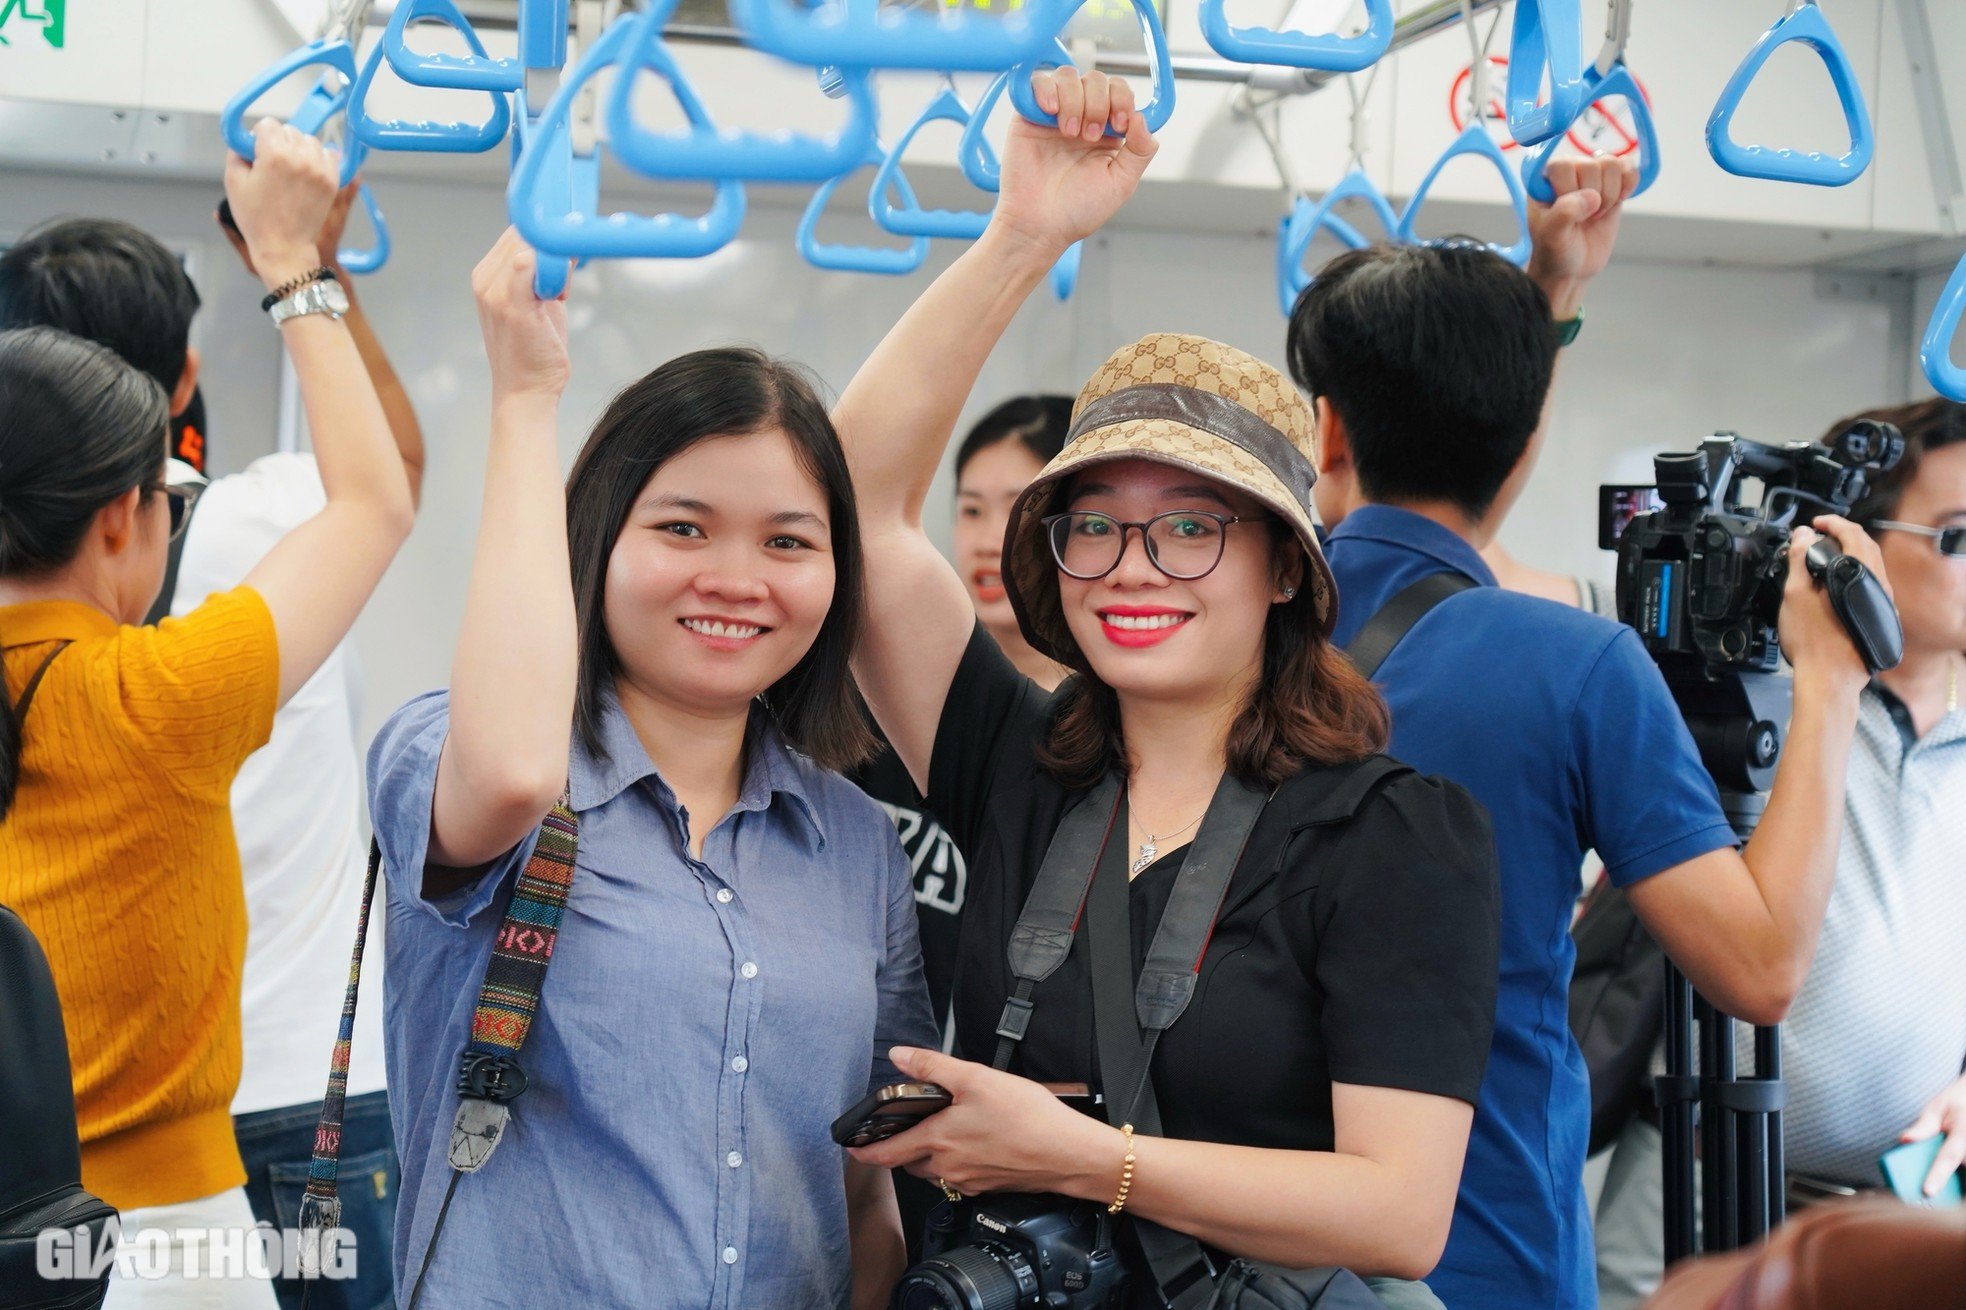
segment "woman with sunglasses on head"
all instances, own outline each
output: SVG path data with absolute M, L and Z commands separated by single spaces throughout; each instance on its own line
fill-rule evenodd
M 528 1304 L 651 1307 L 881 1307 L 903 1261 L 889 1173 L 844 1159 L 828 1132 L 835 1117 L 896 1075 L 885 1054 L 893 1043 L 931 1040 L 908 866 L 887 817 L 834 770 L 856 764 L 873 746 L 847 667 L 861 613 L 863 560 L 850 478 L 835 431 L 806 373 L 751 349 L 699 349 L 624 386 L 595 424 L 559 494 L 558 404 L 570 371 L 565 305 L 534 298 L 535 255 L 509 230 L 473 275 L 491 374 L 493 419 L 482 519 L 449 689 L 414 699 L 390 718 L 370 752 L 371 807 L 386 876 L 389 1080 L 403 1175 L 394 1253 L 398 1296 L 419 1310 L 508 1304 L 512 1288 L 536 1284 Z M 493 1100 L 459 1096 L 460 1066 L 499 1049 L 524 1077 L 506 1129 L 481 1129 Z M 556 923 L 536 952 L 551 972 L 521 996 L 510 953 Z M 452 1169 L 460 1136 L 494 1144 L 471 1177 Z M 548 916 L 531 888 L 553 880 L 561 907 Z
M 1492 1024 L 1496 977 L 1496 870 L 1486 819 L 1463 792 L 1383 760 L 1384 704 L 1326 639 L 1337 602 L 1310 523 L 1310 410 L 1277 370 L 1212 340 L 1158 333 L 1112 355 L 1080 392 L 1071 438 L 1012 509 L 1003 580 L 1030 643 L 1074 672 L 1053 696 L 1017 672 L 980 629 L 958 579 L 921 533 L 920 508 L 953 418 L 1009 319 L 1067 245 L 1094 232 L 1129 197 L 1155 148 L 1124 83 L 1065 70 L 1037 78 L 1038 102 L 1059 114 L 1057 130 L 1013 121 L 992 228 L 927 291 L 871 357 L 837 406 L 869 543 L 869 621 L 854 660 L 860 684 L 889 739 L 972 859 L 954 1008 L 959 1058 L 916 1049 L 895 1054 L 903 1072 L 950 1088 L 954 1105 L 855 1158 L 908 1169 L 955 1196 L 1011 1191 L 1072 1197 L 1196 1240 L 1219 1269 L 1225 1256 L 1411 1281 L 1428 1273 L 1445 1240 Z M 1083 906 L 1122 892 L 1136 976 L 1167 916 L 1190 923 L 1190 854 L 1220 847 L 1214 816 L 1225 797 L 1252 794 L 1260 809 L 1221 895 L 1187 1006 L 1152 1051 L 1150 1085 L 1164 1129 L 1153 1137 L 1076 1112 L 1040 1084 L 1101 1081 L 1114 1031 L 1096 1031 L 1090 994 L 1099 930 L 1073 920 L 1069 953 L 1035 987 L 1012 975 L 1013 931 L 1059 833 L 1084 831 L 1083 807 L 1119 793 Z M 1130 1305 L 1163 1305 L 1136 1251 Z M 1436 1304 L 1425 1290 L 1400 1281 L 1379 1293 L 1389 1303 Z M 1132 1088 L 1104 1085 L 1123 1117 L 1143 1102 Z
M 230 159 L 225 184 L 263 281 L 281 298 L 312 283 L 312 295 L 272 305 L 306 405 L 327 505 L 272 548 L 239 586 L 156 628 L 140 626 L 162 586 L 170 540 L 183 528 L 189 488 L 167 464 L 168 403 L 161 387 L 104 348 L 47 327 L 0 332 L 0 642 L 5 648 L 6 702 L 0 710 L 0 896 L 38 935 L 54 968 L 72 1055 L 84 1186 L 122 1210 L 125 1230 L 253 1229 L 228 1107 L 241 1074 L 240 983 L 246 925 L 243 884 L 229 805 L 231 782 L 248 755 L 268 739 L 273 716 L 343 639 L 411 527 L 413 505 L 401 460 L 355 344 L 313 280 L 315 234 L 334 199 L 336 160 L 314 140 L 267 122 L 256 129 L 256 163 Z M 266 1282 L 214 1276 L 174 1237 L 168 1277 L 117 1282 L 108 1305 L 273 1305 Z

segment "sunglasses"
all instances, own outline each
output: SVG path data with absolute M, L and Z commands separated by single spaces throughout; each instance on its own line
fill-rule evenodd
M 1196 580 L 1212 572 L 1222 559 L 1228 527 L 1248 519 L 1205 511 L 1178 510 L 1162 513 L 1144 522 L 1126 522 L 1096 511 L 1073 511 L 1047 516 L 1043 521 L 1055 562 L 1062 571 L 1078 580 L 1096 580 L 1113 572 L 1123 556 L 1129 530 L 1140 531 L 1150 563 L 1164 575 L 1177 580 Z
M 1966 526 L 1932 527 L 1910 523 L 1890 521 L 1879 521 L 1872 524 L 1873 529 L 1903 532 L 1933 539 L 1935 548 L 1941 555 L 1955 559 L 1966 558 Z

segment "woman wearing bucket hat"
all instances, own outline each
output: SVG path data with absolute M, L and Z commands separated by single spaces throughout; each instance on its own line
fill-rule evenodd
M 882 728 L 972 861 L 954 1010 L 960 1058 L 914 1049 L 894 1053 L 902 1072 L 949 1088 L 954 1105 L 856 1158 L 937 1180 L 950 1195 L 1010 1191 L 1079 1197 L 1198 1241 L 1218 1268 L 1226 1256 L 1290 1267 L 1336 1266 L 1395 1279 L 1423 1279 L 1443 1247 L 1488 1044 L 1496 984 L 1496 869 L 1486 818 L 1463 792 L 1384 760 L 1384 704 L 1327 640 L 1338 601 L 1310 523 L 1311 412 L 1282 374 L 1236 349 L 1198 337 L 1156 333 L 1111 355 L 1079 394 L 1067 444 L 1016 502 L 1004 544 L 1004 582 L 1026 638 L 1075 674 L 1050 695 L 1017 673 L 978 627 L 959 579 L 921 532 L 921 509 L 944 444 L 979 369 L 1016 310 L 1065 246 L 1094 232 L 1129 197 L 1154 149 L 1123 82 L 1065 72 L 1035 88 L 1060 130 L 1013 124 L 993 226 L 923 295 L 848 386 L 835 415 L 852 462 L 869 559 L 869 614 L 855 669 Z M 1123 1127 L 1068 1109 L 1042 1082 L 1101 1081 L 1096 1050 L 1127 1054 L 1093 1027 L 1092 964 L 1101 891 L 1121 887 L 1136 977 L 1167 920 L 1191 921 L 1195 893 L 1236 792 L 1255 793 L 1253 826 L 1239 830 L 1208 936 L 1184 983 L 1189 999 L 1149 1052 L 1151 1079 L 1105 1090 Z M 1071 949 L 1033 981 L 1013 932 L 1034 883 L 1052 884 L 1053 836 L 1085 830 L 1084 808 L 1117 794 L 1066 939 Z M 1190 1305 L 1192 1294 L 1157 1293 L 1145 1249 L 1128 1238 L 1132 1306 Z M 1144 1085 L 1158 1106 L 1156 1135 L 1129 1126 Z M 1381 1291 L 1389 1304 L 1438 1304 L 1421 1288 Z

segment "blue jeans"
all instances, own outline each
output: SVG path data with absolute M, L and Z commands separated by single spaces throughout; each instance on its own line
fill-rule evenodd
M 341 1226 L 354 1236 L 356 1278 L 314 1280 L 307 1302 L 308 1310 L 388 1310 L 394 1306 L 391 1251 L 399 1173 L 385 1091 L 349 1098 L 345 1105 L 339 1179 Z M 256 1220 L 284 1230 L 297 1228 L 300 1201 L 308 1178 L 320 1105 L 316 1103 L 235 1116 L 235 1136 L 247 1170 L 246 1192 Z M 300 1310 L 303 1286 L 299 1279 L 275 1279 L 275 1290 L 282 1310 Z

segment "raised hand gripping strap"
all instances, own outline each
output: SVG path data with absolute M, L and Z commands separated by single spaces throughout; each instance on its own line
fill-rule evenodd
M 1365 30 L 1352 37 L 1229 25 L 1226 15 L 1226 0 L 1201 0 L 1199 16 L 1204 36 L 1211 47 L 1226 58 L 1246 63 L 1271 64 L 1340 72 L 1356 72 L 1376 62 L 1389 48 L 1395 23 L 1391 0 L 1366 0 L 1368 20 Z
M 345 39 L 335 37 L 313 41 L 293 51 L 247 82 L 225 105 L 220 116 L 221 131 L 229 148 L 249 162 L 254 158 L 254 141 L 247 117 L 255 103 L 293 74 L 318 66 L 324 73 L 287 121 L 298 130 L 317 137 L 337 115 L 344 115 L 350 107 L 353 86 L 358 76 L 354 51 Z M 359 142 L 350 139 L 343 144 L 342 186 L 352 180 L 362 158 Z
M 364 62 L 352 94 L 348 117 L 355 136 L 367 147 L 386 150 L 437 153 L 481 153 L 492 149 L 504 140 L 510 128 L 511 114 L 507 95 L 494 91 L 487 93 L 492 110 L 482 123 L 423 120 L 381 120 L 370 117 L 365 111 L 368 95 L 378 68 L 383 64 L 385 47 L 378 45 Z M 474 33 L 469 36 L 475 48 L 482 51 Z
M 798 0 L 730 0 L 730 14 L 753 47 L 795 62 L 818 66 L 997 72 L 1037 55 L 1058 34 L 1081 0 L 1033 0 L 1003 13 L 976 14 L 935 6 L 920 9 L 882 8 L 878 0 L 824 0 L 809 6 Z
M 942 120 L 967 128 L 974 117 L 951 86 L 942 88 L 883 159 L 874 180 L 869 203 L 870 216 L 883 229 L 895 235 L 975 240 L 987 228 L 991 211 L 922 210 L 910 197 L 902 196 L 903 206 L 897 206 L 890 194 L 890 184 L 899 172 L 900 162 L 916 135 L 928 124 Z
M 1476 156 L 1490 161 L 1504 182 L 1515 215 L 1519 238 L 1508 246 L 1490 244 L 1491 250 L 1519 266 L 1526 265 L 1531 253 L 1532 241 L 1528 223 L 1527 198 L 1522 181 L 1480 121 L 1470 123 L 1443 152 L 1423 178 L 1400 217 L 1396 231 L 1397 240 L 1415 244 L 1424 240 L 1416 234 L 1415 225 L 1433 185 L 1447 164 L 1458 157 Z
M 1346 199 L 1362 199 L 1369 207 L 1390 240 L 1394 238 L 1400 222 L 1389 201 L 1363 170 L 1354 168 L 1315 203 L 1301 196 L 1280 227 L 1278 246 L 1278 287 L 1282 312 L 1289 317 L 1299 296 L 1314 278 L 1303 268 L 1303 261 L 1319 231 L 1328 231 L 1350 249 L 1360 249 L 1371 243 L 1357 228 L 1334 212 L 1335 206 Z
M 815 191 L 800 221 L 795 240 L 796 248 L 806 261 L 822 269 L 890 275 L 906 275 L 919 269 L 929 255 L 930 239 L 925 236 L 914 237 L 908 245 L 897 247 L 874 247 L 821 243 L 817 238 L 817 226 L 828 202 L 842 181 L 852 174 L 848 171 L 827 180 Z M 908 209 L 919 208 L 905 175 L 896 167 L 892 181 Z M 879 167 L 887 156 L 876 144 L 863 159 L 861 167 Z
M 1937 391 L 1954 402 L 1966 403 L 1966 368 L 1953 362 L 1952 348 L 1966 314 L 1966 258 L 1962 260 L 1950 276 L 1940 294 L 1922 340 L 1920 356 L 1922 368 L 1928 380 Z
M 586 53 L 565 79 L 537 123 L 528 125 L 528 136 L 508 186 L 507 199 L 511 221 L 538 252 L 565 257 L 697 257 L 717 251 L 736 236 L 745 215 L 745 196 L 741 183 L 719 179 L 711 208 L 702 216 L 614 214 L 603 217 L 598 212 L 598 197 L 575 185 L 570 116 L 574 100 L 599 70 L 616 66 L 624 55 L 631 25 L 616 21 Z M 688 120 L 702 127 L 710 118 L 687 81 L 678 80 L 673 88 Z M 563 192 L 559 184 L 562 161 L 569 181 Z
M 1017 70 L 1008 70 L 995 77 L 980 97 L 963 132 L 958 148 L 958 161 L 965 178 L 978 189 L 993 193 L 999 191 L 1001 175 L 1000 161 L 985 134 L 987 124 Z M 1061 42 L 1054 40 L 1049 51 L 1038 61 L 1055 67 L 1072 62 L 1070 53 Z
M 1171 116 L 1175 101 L 1175 81 L 1157 4 L 1152 0 L 1129 0 L 1141 28 L 1152 72 L 1150 100 L 1138 109 L 1149 131 L 1159 131 Z M 1031 85 L 1031 76 L 1041 68 L 1062 66 L 1073 61 L 1062 47 L 1022 63 L 1010 70 L 1008 80 L 1011 99 L 1018 112 L 1029 121 L 1045 126 L 1057 126 L 1057 118 L 1039 107 Z M 1118 136 L 1110 126 L 1105 130 L 1108 136 Z M 1068 56 L 1060 61 L 1059 54 Z
M 1587 103 L 1578 0 L 1517 0 L 1512 29 L 1505 101 L 1510 134 L 1517 143 L 1526 148 L 1563 135 Z M 1539 104 L 1543 70 L 1549 70 L 1550 100 Z
M 1601 76 L 1594 68 L 1585 72 L 1585 113 L 1609 100 L 1622 100 L 1630 116 L 1637 141 L 1639 173 L 1632 197 L 1643 194 L 1657 179 L 1660 169 L 1659 145 L 1648 97 L 1624 63 L 1620 60 Z M 1524 158 L 1521 171 L 1527 194 L 1541 204 L 1554 204 L 1555 194 L 1546 174 L 1547 166 L 1566 137 L 1560 132 Z
M 611 148 L 624 163 L 650 176 L 665 178 L 712 178 L 788 181 L 823 181 L 855 167 L 874 142 L 878 109 L 868 72 L 863 68 L 837 67 L 826 91 L 845 96 L 851 106 L 847 124 L 832 134 L 807 136 L 788 131 L 763 134 L 715 127 L 704 121 L 685 131 L 655 131 L 641 126 L 634 113 L 634 94 L 639 72 L 653 73 L 681 91 L 684 75 L 662 39 L 678 0 L 657 0 L 632 22 L 627 49 L 609 99 L 607 117 Z
M 1739 176 L 1826 186 L 1848 185 L 1864 172 L 1873 157 L 1875 141 L 1871 119 L 1853 66 L 1818 4 L 1811 0 L 1783 15 L 1756 43 L 1725 86 L 1706 124 L 1706 138 L 1710 154 L 1724 170 Z M 1745 93 L 1776 48 L 1794 42 L 1811 47 L 1823 60 L 1837 94 L 1850 137 L 1850 148 L 1841 156 L 1737 143 L 1730 137 L 1731 123 Z

